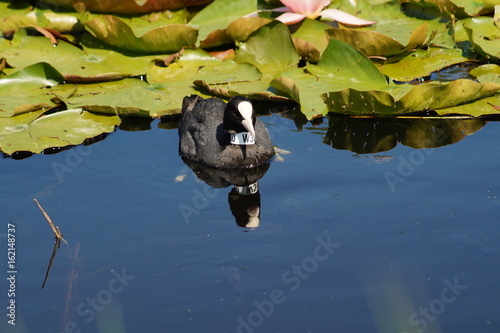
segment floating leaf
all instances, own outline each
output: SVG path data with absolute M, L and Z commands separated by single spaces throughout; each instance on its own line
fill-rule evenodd
M 94 137 L 100 134 L 113 131 L 115 127 L 121 122 L 119 116 L 111 116 L 97 115 L 79 109 L 56 112 L 46 116 L 42 115 L 42 112 L 28 113 L 8 118 L 0 118 L 0 150 L 7 154 L 11 154 L 18 151 L 27 151 L 39 153 L 48 148 L 81 144 L 85 139 Z
M 444 108 L 435 111 L 440 115 L 459 114 L 465 114 L 470 115 L 476 117 L 491 116 L 493 115 L 500 116 L 500 109 L 497 107 L 500 106 L 500 94 L 496 94 L 498 95 L 480 99 L 471 103 L 470 103 L 449 108 Z
M 378 66 L 381 72 L 398 81 L 402 81 L 407 82 L 415 79 L 429 76 L 433 72 L 452 65 L 464 62 L 470 61 L 470 59 L 463 57 L 460 50 L 456 49 L 430 48 L 426 50 L 418 50 L 405 56 L 405 57 L 396 62 L 388 62 Z
M 320 53 L 324 51 L 328 44 L 328 39 L 325 33 L 326 30 L 331 29 L 329 25 L 323 22 L 307 18 L 303 20 L 299 28 L 292 35 L 293 38 L 305 41 L 312 44 Z
M 235 60 L 238 62 L 247 62 L 257 67 L 260 71 L 268 76 L 272 76 L 298 64 L 299 60 L 299 56 L 295 48 L 287 26 L 278 21 L 272 21 L 252 33 L 246 42 L 240 43 Z
M 232 22 L 248 14 L 255 12 L 257 9 L 257 0 L 215 0 L 195 15 L 189 24 L 193 27 L 199 30 L 199 39 L 203 41 L 206 39 L 210 32 L 220 29 L 224 29 Z
M 8 31 L 15 31 L 22 27 L 30 26 L 34 25 L 35 26 L 58 31 L 62 33 L 73 33 L 84 32 L 84 27 L 75 15 L 55 13 L 49 10 L 41 10 L 37 9 L 24 15 L 15 15 L 4 17 L 0 19 L 0 31 L 5 34 Z
M 86 110 L 96 113 L 157 118 L 166 115 L 179 114 L 182 103 L 182 98 L 191 92 L 181 90 L 178 82 L 173 82 L 169 85 L 176 88 L 175 93 L 157 90 L 143 81 L 136 79 L 125 79 L 119 81 L 90 84 L 69 85 L 61 85 L 51 88 L 52 93 L 56 95 L 70 107 L 75 108 L 80 107 Z
M 367 57 L 348 44 L 336 39 L 330 39 L 328 46 L 323 53 L 318 65 L 308 64 L 305 69 L 295 68 L 283 73 L 274 79 L 271 83 L 272 86 L 281 91 L 297 102 L 301 104 L 301 110 L 306 116 L 309 119 L 324 115 L 328 112 L 322 99 L 321 96 L 325 91 L 331 91 L 335 90 L 340 91 L 351 87 L 361 90 L 383 89 L 387 86 L 387 82 L 384 76 Z
M 0 57 L 6 58 L 9 64 L 16 68 L 26 67 L 38 62 L 45 62 L 49 63 L 65 76 L 66 81 L 88 81 L 94 78 L 104 80 L 108 76 L 114 75 L 113 78 L 117 78 L 145 74 L 149 62 L 157 57 L 153 56 L 127 56 L 112 50 L 103 48 L 101 43 L 89 34 L 85 34 L 80 41 L 86 45 L 83 50 L 61 40 L 56 47 L 47 38 L 27 36 L 26 31 L 22 28 L 14 36 L 13 40 L 0 39 Z M 4 70 L 9 74 L 16 69 Z
M 203 80 L 209 83 L 214 83 L 219 84 L 242 81 L 252 81 L 259 80 L 262 75 L 256 67 L 247 63 L 237 63 L 231 60 L 222 60 L 212 56 L 208 53 L 202 50 L 186 50 L 182 55 L 177 62 L 173 62 L 168 67 L 161 67 L 151 63 L 148 69 L 147 75 L 147 79 L 150 84 L 162 82 L 186 80 L 191 82 L 195 80 Z
M 367 56 L 382 56 L 389 57 L 426 46 L 429 42 L 426 31 L 427 27 L 427 22 L 426 22 L 413 31 L 406 47 L 394 39 L 386 35 L 373 31 L 362 31 L 350 29 L 330 29 L 326 31 L 329 38 L 337 38 L 351 45 Z
M 480 83 L 491 82 L 500 83 L 500 66 L 495 64 L 487 64 L 474 68 L 468 73 L 476 77 Z
M 232 40 L 242 42 L 247 40 L 251 33 L 272 21 L 264 18 L 256 17 L 243 17 L 238 19 L 237 19 L 228 25 L 226 29 L 227 33 Z
M 367 56 L 385 56 L 387 57 L 399 54 L 405 52 L 405 46 L 389 36 L 373 31 L 363 31 L 348 29 L 329 29 L 327 32 L 328 37 L 341 40 L 351 45 Z
M 480 17 L 476 18 L 468 19 L 464 22 L 464 26 L 469 32 L 470 40 L 477 52 L 488 58 L 498 61 L 500 58 L 500 29 L 496 26 L 493 18 L 485 17 Z
M 353 89 L 348 89 L 341 91 L 333 91 L 322 96 L 330 112 L 355 115 L 377 116 L 380 115 L 398 115 L 417 111 L 447 109 L 446 113 L 460 113 L 451 111 L 451 110 L 460 105 L 472 102 L 481 98 L 492 96 L 500 92 L 500 84 L 488 82 L 483 85 L 474 81 L 461 79 L 446 84 L 434 83 L 429 83 L 415 86 L 403 96 L 401 98 L 395 97 L 398 95 L 397 90 L 405 89 L 404 87 L 388 88 L 383 91 L 360 91 Z M 460 108 L 462 114 L 471 114 L 472 110 L 469 112 L 463 112 L 464 108 Z
M 170 9 L 176 9 L 190 6 L 194 6 L 204 4 L 210 2 L 210 0 L 140 0 L 142 1 L 134 0 L 108 0 L 104 1 L 100 0 L 78 0 L 78 3 L 82 4 L 89 11 L 103 13 L 128 14 L 135 15 Z M 75 2 L 74 0 L 44 0 L 44 2 L 60 7 L 72 9 Z
M 40 63 L 28 67 L 22 70 L 0 79 L 0 117 L 7 117 L 36 110 L 44 110 L 56 106 L 51 101 L 54 96 L 50 92 L 46 87 L 55 85 L 64 80 L 61 74 L 55 69 L 47 63 Z
M 276 91 L 271 88 L 269 82 L 266 80 L 262 80 L 224 84 L 208 84 L 204 81 L 200 80 L 196 80 L 194 83 L 195 86 L 212 95 L 224 98 L 229 98 L 235 96 L 241 95 L 254 100 L 287 102 L 291 101 L 287 98 L 276 94 Z
M 175 24 L 158 27 L 149 31 L 140 37 L 137 38 L 130 26 L 117 17 L 110 15 L 104 15 L 86 22 L 85 24 L 90 31 L 99 39 L 109 44 L 125 50 L 147 53 L 169 53 L 176 52 L 185 47 L 194 47 L 197 37 L 197 30 L 182 24 Z

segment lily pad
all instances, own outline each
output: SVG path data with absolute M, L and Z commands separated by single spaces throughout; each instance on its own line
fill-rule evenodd
M 465 20 L 464 26 L 468 31 L 470 40 L 477 52 L 488 58 L 496 61 L 500 61 L 500 29 L 496 26 L 493 18 L 485 17 L 479 17 Z
M 208 53 L 202 50 L 186 50 L 179 59 L 179 60 L 170 64 L 166 67 L 157 66 L 154 62 L 150 63 L 147 73 L 147 79 L 150 84 L 154 84 L 163 82 L 187 80 L 191 82 L 195 80 L 203 80 L 209 83 L 215 83 L 220 84 L 232 82 L 252 81 L 259 80 L 263 74 L 254 66 L 248 63 L 237 63 L 231 60 L 222 60 L 212 56 Z
M 197 37 L 197 30 L 186 25 L 181 24 L 177 24 L 162 26 L 149 31 L 140 37 L 136 36 L 131 28 L 124 22 L 116 16 L 108 15 L 103 15 L 85 23 L 88 29 L 99 39 L 113 46 L 126 50 L 147 53 L 171 53 L 176 52 L 185 47 L 194 47 Z
M 309 64 L 304 69 L 300 68 L 294 68 L 283 73 L 274 79 L 271 83 L 272 86 L 286 94 L 290 98 L 301 104 L 301 110 L 309 120 L 324 115 L 329 111 L 326 108 L 321 96 L 325 91 L 342 90 L 349 88 L 355 88 L 361 90 L 365 90 L 384 89 L 388 85 L 385 77 L 368 58 L 347 43 L 336 39 L 330 39 L 328 46 L 323 53 L 320 60 L 317 65 Z
M 246 41 L 252 33 L 260 28 L 265 25 L 271 22 L 271 20 L 263 18 L 257 17 L 243 17 L 238 19 L 237 19 L 228 25 L 226 29 L 228 35 L 232 40 L 240 42 Z
M 448 109 L 447 113 L 460 113 L 451 111 L 451 110 L 458 106 L 473 102 L 479 99 L 492 96 L 500 92 L 500 85 L 495 83 L 488 82 L 483 85 L 474 81 L 461 79 L 446 84 L 434 83 L 429 83 L 415 86 L 403 96 L 401 98 L 395 97 L 395 93 L 394 88 L 390 88 L 385 91 L 360 91 L 353 89 L 348 89 L 341 91 L 334 91 L 322 96 L 330 112 L 345 114 L 373 116 L 382 115 L 386 116 L 391 115 L 398 115 L 418 111 L 431 110 Z M 465 114 L 470 114 L 470 112 L 459 112 Z M 398 85 L 397 89 L 401 89 Z
M 15 31 L 22 27 L 30 26 L 32 25 L 44 28 L 56 30 L 62 33 L 76 33 L 84 31 L 84 27 L 75 15 L 59 13 L 55 13 L 50 10 L 34 9 L 36 10 L 30 11 L 23 15 L 17 14 L 9 16 L 5 16 L 0 19 L 0 31 L 4 34 L 9 31 Z
M 120 118 L 117 116 L 96 115 L 79 109 L 62 111 L 44 116 L 41 111 L 19 115 L 9 118 L 0 118 L 0 150 L 7 154 L 11 154 L 18 151 L 27 151 L 35 153 L 39 153 L 48 148 L 81 144 L 85 139 L 94 137 L 103 133 L 112 132 L 116 126 L 120 124 Z
M 464 62 L 470 61 L 470 59 L 463 57 L 460 50 L 456 49 L 431 48 L 424 50 L 418 50 L 407 55 L 403 58 L 396 62 L 388 62 L 378 66 L 379 70 L 386 75 L 398 81 L 407 82 L 415 79 L 429 76 L 433 72 L 452 65 Z
M 299 28 L 292 35 L 293 38 L 305 41 L 312 44 L 321 54 L 325 50 L 328 44 L 328 40 L 325 31 L 332 28 L 329 25 L 320 21 L 307 18 L 303 20 Z
M 194 6 L 204 4 L 210 2 L 210 0 L 143 0 L 139 1 L 135 0 L 109 0 L 105 1 L 97 0 L 79 0 L 78 2 L 82 4 L 89 11 L 103 13 L 128 14 L 136 15 L 138 14 L 142 14 L 169 9 L 176 9 L 188 6 Z M 44 0 L 44 2 L 57 6 L 72 9 L 75 2 L 74 0 Z
M 496 94 L 498 95 L 485 98 L 466 104 L 454 107 L 440 109 L 435 111 L 440 115 L 459 114 L 465 114 L 470 115 L 476 117 L 482 117 L 495 115 L 496 116 L 500 116 L 500 111 L 497 107 L 500 107 L 500 94 Z
M 261 80 L 245 82 L 240 82 L 225 84 L 209 84 L 201 80 L 194 81 L 194 85 L 203 91 L 215 96 L 228 99 L 231 97 L 241 95 L 253 100 L 286 102 L 290 102 L 289 98 L 282 96 L 274 89 L 270 85 L 268 80 L 262 79 Z
M 45 62 L 49 63 L 65 76 L 66 81 L 90 80 L 93 78 L 105 80 L 106 76 L 115 75 L 114 78 L 126 77 L 145 74 L 149 62 L 157 57 L 153 56 L 128 56 L 102 47 L 102 44 L 88 33 L 83 35 L 82 42 L 86 45 L 83 50 L 64 41 L 59 41 L 58 45 L 54 47 L 48 38 L 28 36 L 24 29 L 20 29 L 14 36 L 13 40 L 0 39 L 0 57 L 4 57 L 14 69 L 5 69 L 5 73 L 10 73 L 20 68 L 26 67 L 38 62 Z
M 19 114 L 39 110 L 46 110 L 55 106 L 51 99 L 54 97 L 46 87 L 56 85 L 64 80 L 61 74 L 55 69 L 47 63 L 40 63 L 27 67 L 22 70 L 0 79 L 0 117 L 8 117 Z
M 196 14 L 190 22 L 189 25 L 199 30 L 199 40 L 204 41 L 213 30 L 224 29 L 232 22 L 248 14 L 255 12 L 257 9 L 257 0 L 215 0 Z
M 326 31 L 329 38 L 334 38 L 339 39 L 351 45 L 367 56 L 381 56 L 388 57 L 396 55 L 426 46 L 430 41 L 431 38 L 427 38 L 427 22 L 426 22 L 412 32 L 407 45 L 405 46 L 389 36 L 373 31 L 362 31 L 350 29 L 330 29 Z
M 468 73 L 474 76 L 475 76 L 480 83 L 491 82 L 500 83 L 500 66 L 495 64 L 487 64 L 474 68 Z
M 137 79 L 125 79 L 119 81 L 90 84 L 69 85 L 61 85 L 51 88 L 52 93 L 56 95 L 68 105 L 68 107 L 75 108 L 80 107 L 86 110 L 96 113 L 128 116 L 151 117 L 157 118 L 165 115 L 178 114 L 182 104 L 182 97 L 185 95 L 179 92 L 175 95 L 160 91 L 154 88 L 145 82 Z
M 266 76 L 271 77 L 288 69 L 297 65 L 299 61 L 299 56 L 294 46 L 288 27 L 279 21 L 272 21 L 252 33 L 246 42 L 240 43 L 236 54 L 235 62 L 247 62 L 257 67 Z

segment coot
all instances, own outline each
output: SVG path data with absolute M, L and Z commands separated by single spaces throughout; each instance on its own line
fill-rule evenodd
M 226 168 L 254 167 L 264 164 L 274 156 L 274 149 L 268 132 L 262 121 L 256 118 L 255 112 L 250 101 L 245 97 L 237 96 L 230 99 L 227 104 L 222 100 L 215 98 L 204 99 L 196 94 L 184 97 L 182 109 L 182 117 L 179 127 L 179 152 L 182 157 L 210 167 L 228 169 Z

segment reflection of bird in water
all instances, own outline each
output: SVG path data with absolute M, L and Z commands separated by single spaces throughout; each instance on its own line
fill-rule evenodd
M 231 211 L 238 225 L 242 227 L 253 228 L 258 227 L 260 223 L 260 216 L 261 208 L 258 180 L 264 176 L 271 164 L 266 163 L 257 167 L 251 168 L 218 169 L 209 167 L 192 161 L 187 159 L 183 159 L 187 166 L 194 172 L 197 177 L 208 185 L 214 188 L 224 188 L 232 185 L 234 186 L 228 194 L 228 200 Z M 176 180 L 180 178 L 177 175 Z
M 183 99 L 182 118 L 178 129 L 179 137 L 179 152 L 182 157 L 213 168 L 223 168 L 254 167 L 264 164 L 274 156 L 274 149 L 267 129 L 262 121 L 256 118 L 256 113 L 250 101 L 242 96 L 232 97 L 226 105 L 222 100 L 214 98 L 204 99 L 196 95 L 192 95 Z
M 234 303 L 235 305 L 240 303 L 242 298 L 242 293 L 240 285 L 241 285 L 241 281 L 240 270 L 234 267 L 225 267 L 222 278 L 213 282 L 216 284 L 224 283 L 225 285 L 229 286 L 232 291 L 236 294 L 237 298 Z
M 259 227 L 260 223 L 260 194 L 258 188 L 258 184 L 254 183 L 244 187 L 236 186 L 232 189 L 228 196 L 229 205 L 232 213 L 235 218 L 238 225 L 242 227 L 253 228 Z

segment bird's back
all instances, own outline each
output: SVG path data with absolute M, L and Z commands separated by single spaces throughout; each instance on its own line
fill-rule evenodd
M 222 100 L 214 98 L 204 99 L 198 96 L 185 97 L 183 104 L 183 116 L 179 126 L 179 151 L 181 156 L 194 161 L 212 167 L 223 168 L 251 167 L 260 165 L 268 161 L 274 154 L 274 149 L 271 142 L 269 134 L 264 124 L 258 118 L 255 125 L 256 137 L 256 144 L 252 145 L 242 146 L 234 145 L 230 144 L 230 134 L 225 131 L 223 123 L 224 113 L 226 105 Z

